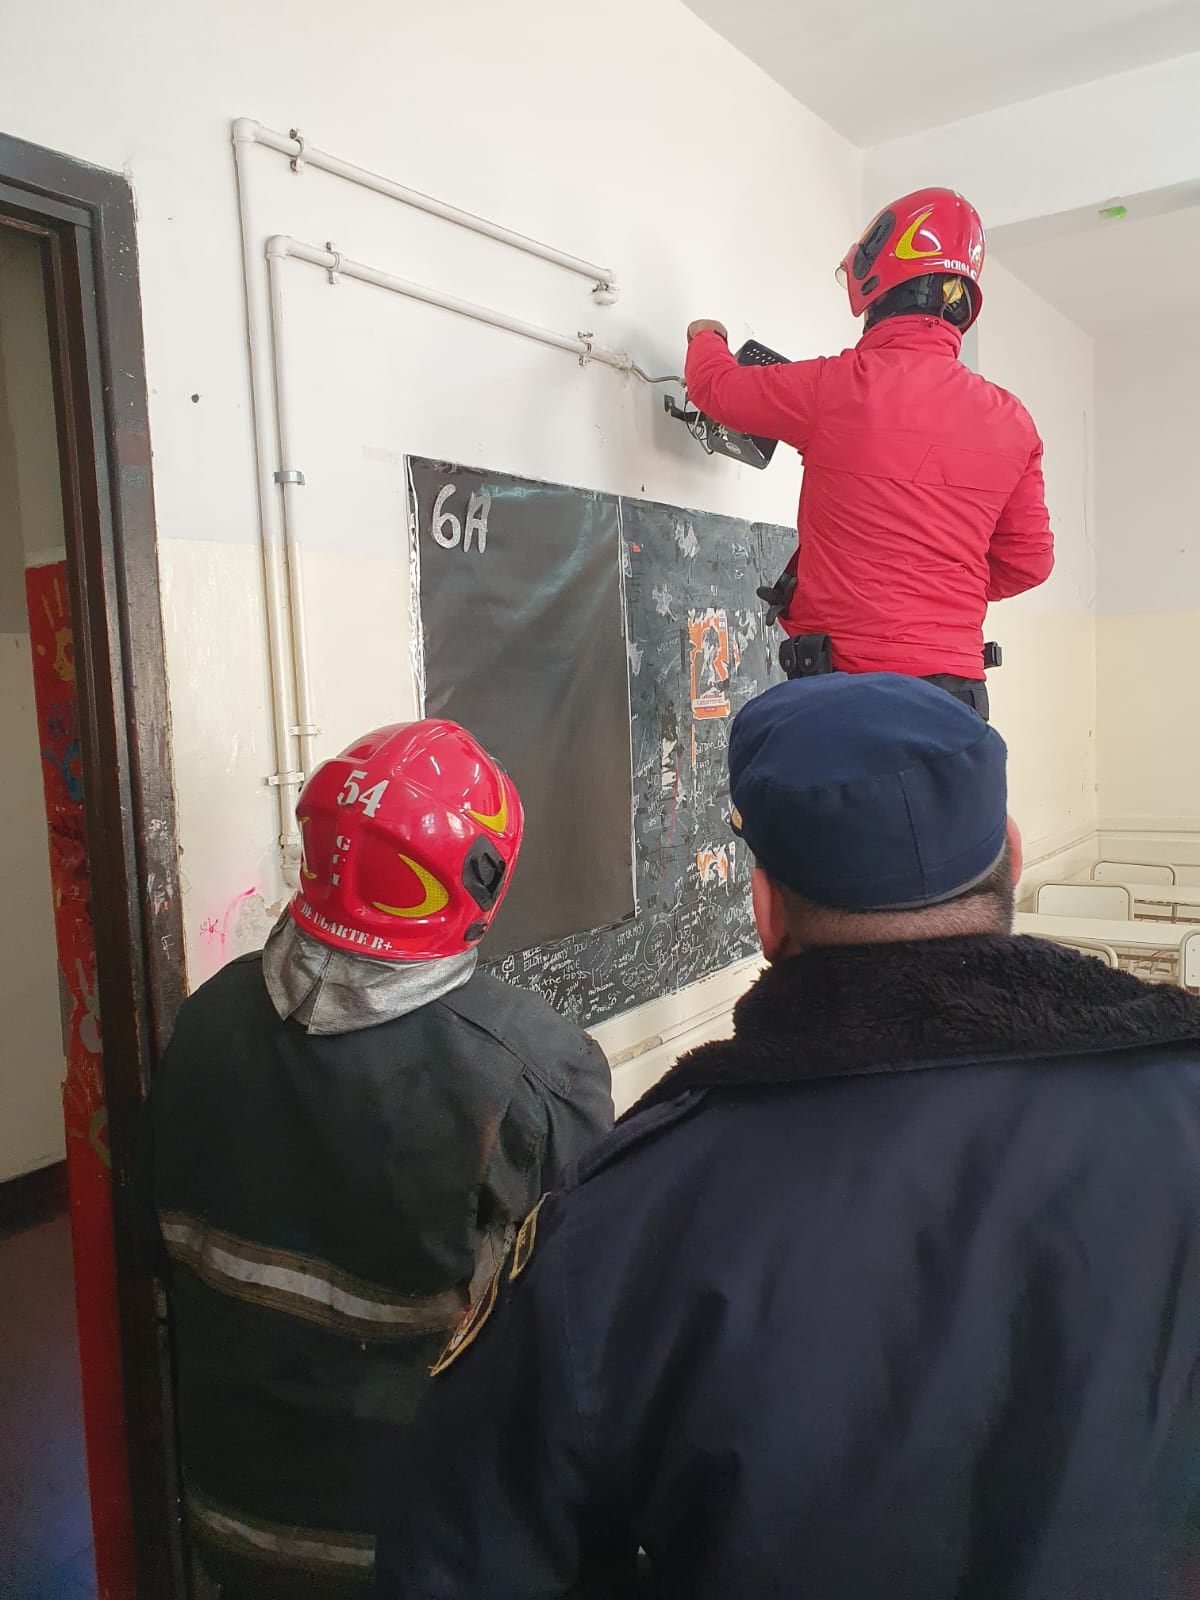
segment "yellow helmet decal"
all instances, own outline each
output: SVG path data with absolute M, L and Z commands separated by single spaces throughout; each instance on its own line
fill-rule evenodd
M 933 213 L 932 207 L 919 216 L 905 231 L 895 246 L 894 255 L 901 260 L 915 260 L 942 255 L 941 245 L 931 250 L 916 249 L 914 242 L 916 234 Z
M 317 874 L 309 870 L 304 853 L 303 829 L 311 819 L 307 817 L 298 817 L 297 821 L 301 832 L 301 869 L 303 877 L 311 881 L 316 879 Z
M 483 826 L 494 832 L 502 833 L 507 826 L 508 816 L 507 797 L 502 783 L 500 784 L 501 796 L 500 806 L 497 812 L 493 814 L 482 814 L 468 808 L 468 815 Z
M 407 919 L 434 915 L 443 910 L 449 902 L 449 893 L 436 877 L 403 853 L 399 853 L 400 858 L 414 873 L 423 890 L 423 898 L 417 905 L 410 907 L 396 907 L 372 901 L 373 908 L 390 916 Z

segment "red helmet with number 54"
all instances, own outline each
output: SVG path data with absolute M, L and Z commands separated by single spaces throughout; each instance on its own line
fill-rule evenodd
M 510 778 L 469 733 L 454 722 L 431 719 L 376 729 L 318 768 L 304 786 L 296 809 L 303 847 L 300 887 L 289 909 L 299 927 L 326 945 L 383 960 L 407 961 L 452 956 L 478 944 L 500 907 L 520 848 L 524 822 L 520 798 Z

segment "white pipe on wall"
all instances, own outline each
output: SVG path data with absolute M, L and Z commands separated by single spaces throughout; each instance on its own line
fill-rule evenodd
M 593 360 L 621 371 L 638 372 L 636 364 L 628 353 L 596 345 L 588 334 L 566 335 L 462 299 L 343 257 L 338 252 L 319 248 L 283 235 L 277 235 L 267 241 L 266 252 L 273 274 L 277 262 L 290 257 L 317 266 L 334 275 L 349 277 L 487 324 L 575 355 L 584 363 Z
M 303 480 L 296 467 L 290 421 L 283 316 L 282 286 L 280 282 L 281 257 L 271 249 L 275 241 L 270 239 L 266 249 L 274 377 L 275 414 L 280 472 L 279 489 L 282 511 L 283 541 L 289 589 L 292 656 L 300 770 L 307 776 L 314 769 L 314 742 L 319 730 L 314 721 L 309 660 L 301 542 L 299 533 Z
M 234 129 L 234 149 L 242 246 L 247 332 L 255 438 L 258 493 L 276 769 L 268 781 L 276 787 L 279 810 L 279 835 L 284 879 L 292 888 L 298 883 L 301 848 L 294 807 L 305 773 L 299 764 L 296 732 L 293 636 L 286 555 L 280 517 L 279 490 L 274 477 L 275 437 L 274 398 L 271 343 L 266 318 L 268 302 L 265 261 L 251 234 L 251 179 L 245 151 L 255 141 L 239 120 Z
M 592 280 L 595 303 L 605 305 L 615 303 L 620 290 L 612 269 L 601 267 L 383 177 L 310 146 L 296 133 L 286 137 L 249 118 L 238 118 L 235 124 L 234 141 L 258 143 L 290 158 L 298 171 L 309 165 L 511 247 Z
M 254 424 L 276 771 L 266 780 L 277 789 L 283 876 L 291 887 L 298 883 L 302 844 L 295 816 L 296 799 L 314 760 L 315 725 L 311 689 L 299 527 L 301 477 L 293 457 L 279 270 L 283 259 L 293 257 L 577 355 L 582 365 L 592 359 L 651 383 L 671 380 L 650 378 L 627 353 L 596 345 L 589 334 L 565 335 L 458 298 L 280 235 L 268 239 L 265 256 L 255 247 L 249 147 L 258 144 L 290 157 L 298 170 L 306 163 L 592 280 L 594 301 L 605 306 L 616 300 L 619 288 L 612 272 L 309 147 L 298 137 L 285 137 L 248 118 L 238 118 L 233 127 Z

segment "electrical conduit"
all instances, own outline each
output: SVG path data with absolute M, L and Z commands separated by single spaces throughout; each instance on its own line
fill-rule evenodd
M 256 143 L 289 157 L 298 172 L 306 164 L 511 247 L 594 281 L 593 295 L 597 304 L 611 305 L 620 295 L 616 277 L 610 269 L 601 267 L 383 177 L 310 146 L 295 130 L 287 137 L 249 118 L 238 118 L 234 125 L 234 143 Z
M 265 256 L 256 249 L 252 231 L 252 182 L 247 152 L 256 143 L 290 158 L 297 173 L 307 164 L 591 280 L 594 303 L 610 306 L 620 292 L 613 272 L 310 147 L 296 132 L 286 137 L 246 117 L 233 123 L 255 440 L 276 771 L 268 780 L 278 794 L 283 875 L 289 887 L 298 884 L 302 847 L 294 810 L 299 791 L 313 764 L 316 737 L 309 666 L 297 490 L 304 483 L 293 461 L 284 343 L 280 266 L 288 257 L 370 284 L 576 355 L 582 365 L 593 360 L 652 384 L 676 379 L 651 377 L 626 353 L 597 345 L 589 334 L 566 335 L 430 288 L 281 235 L 268 239 Z

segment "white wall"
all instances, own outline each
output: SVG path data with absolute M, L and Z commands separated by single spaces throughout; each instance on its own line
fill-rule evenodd
M 0 1052 L 0 1182 L 63 1157 L 64 1141 L 61 1089 L 64 1064 L 38 720 L 36 716 L 23 574 L 28 552 L 53 553 L 63 540 L 56 427 L 40 263 L 36 243 L 28 236 L 0 229 L 0 747 L 3 751 L 3 826 L 0 830 L 0 882 L 4 887 L 4 914 L 0 921 L 0 1014 L 5 1020 Z
M 991 228 L 1177 184 L 1195 184 L 1198 178 L 1196 152 L 1200 144 L 1200 54 L 1192 54 L 1002 108 L 879 145 L 868 153 L 865 176 L 868 206 L 881 205 L 908 190 L 931 183 L 949 184 L 968 194 Z
M 1129 332 L 1097 339 L 1093 444 L 1096 513 L 1089 521 L 1097 552 L 1096 683 L 1099 850 L 1126 859 L 1187 861 L 1200 878 L 1200 853 L 1186 835 L 1200 828 L 1200 764 L 1191 691 L 1200 603 L 1200 567 L 1191 473 L 1200 418 L 1196 365 L 1200 352 L 1200 330 L 1180 316 L 1171 287 L 1154 299 L 1158 283 L 1172 280 L 1173 263 L 1155 258 L 1129 276 Z M 1140 213 L 1195 204 L 1200 190 L 1200 55 L 1193 54 L 889 142 L 867 153 L 865 184 L 871 205 L 930 180 L 953 184 L 971 196 L 990 228 L 1012 224 L 1010 237 L 1027 241 L 1079 230 L 1079 211 L 1121 196 L 1141 196 Z M 1058 719 L 1062 740 L 1076 752 L 1085 692 L 1078 682 Z M 995 300 L 993 291 L 981 326 L 985 342 Z M 1057 386 L 1056 410 L 1063 411 L 1067 386 Z M 1048 475 L 1058 449 L 1047 437 Z M 1086 783 L 1087 761 L 1071 760 Z M 1041 401 L 1030 400 L 1039 424 Z M 1078 621 L 1082 649 L 1087 623 Z
M 1200 511 L 1196 496 L 1197 443 L 1200 439 L 1200 323 L 1171 324 L 1140 317 L 1136 326 L 1098 341 L 1098 495 L 1100 507 L 1099 670 L 1101 725 L 1101 797 L 1106 831 L 1165 832 L 1200 829 L 1200 740 L 1197 736 L 1196 686 L 1200 672 Z
M 989 677 L 994 722 L 1010 743 L 1010 808 L 1021 825 L 1030 862 L 1090 839 L 1097 817 L 1095 624 L 1096 564 L 1092 492 L 1094 407 L 1093 341 L 997 262 L 990 262 L 984 275 L 985 308 L 979 322 L 979 369 L 988 378 L 1015 393 L 1030 410 L 1044 442 L 1047 498 L 1056 542 L 1056 566 L 1049 580 L 1037 589 L 991 608 L 986 632 L 1005 646 L 1005 665 Z
M 840 349 L 854 334 L 831 268 L 861 224 L 861 156 L 674 0 L 615 0 L 601 11 L 575 0 L 459 0 L 452 13 L 414 0 L 330 7 L 302 0 L 285 13 L 218 0 L 199 10 L 122 0 L 118 16 L 67 0 L 56 8 L 21 6 L 7 20 L 6 54 L 27 66 L 4 87 L 4 130 L 131 175 L 136 195 L 190 976 L 194 983 L 263 936 L 284 895 L 274 861 L 275 805 L 263 779 L 273 770 L 230 120 L 243 113 L 284 131 L 298 125 L 316 145 L 615 268 L 624 288 L 615 308 L 596 309 L 583 282 L 309 170 L 297 177 L 280 156 L 254 151 L 255 238 L 282 231 L 572 333 L 585 328 L 657 370 L 678 370 L 686 321 L 707 314 L 798 355 Z M 289 263 L 284 291 L 298 408 L 296 461 L 308 478 L 302 505 L 321 752 L 330 753 L 365 726 L 412 711 L 402 456 L 407 451 L 787 523 L 794 517 L 799 466 L 783 457 L 762 475 L 702 457 L 682 429 L 661 417 L 661 391 L 349 281 L 331 288 L 317 270 Z M 655 1016 L 631 1025 L 654 1033 Z

